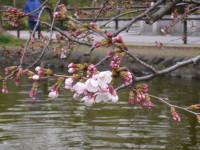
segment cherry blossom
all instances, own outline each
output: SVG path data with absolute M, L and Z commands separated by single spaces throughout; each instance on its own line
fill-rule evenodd
M 73 89 L 76 93 L 80 95 L 80 94 L 84 94 L 85 93 L 87 89 L 86 88 L 85 83 L 77 82 L 73 87 Z
M 72 84 L 74 80 L 73 78 L 67 78 L 65 81 L 65 88 L 68 89 L 72 89 Z
M 53 99 L 56 99 L 58 96 L 58 92 L 56 91 L 51 91 L 48 96 Z
M 95 101 L 97 103 L 99 103 L 103 101 L 104 102 L 108 102 L 111 98 L 111 96 L 109 92 L 98 92 L 94 95 L 96 96 Z
M 110 83 L 111 83 L 112 79 L 112 72 L 110 71 L 102 71 L 104 72 L 100 72 L 98 76 L 98 79 L 97 79 L 100 86 L 103 88 L 107 87 L 107 84 Z
M 90 92 L 97 92 L 99 89 L 99 82 L 96 80 L 89 78 L 91 79 L 88 79 L 85 83 L 86 89 Z
M 40 76 L 39 75 L 35 75 L 31 78 L 36 81 L 40 79 Z

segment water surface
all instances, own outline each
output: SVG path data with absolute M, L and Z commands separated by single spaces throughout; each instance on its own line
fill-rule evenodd
M 57 100 L 52 100 L 47 97 L 48 93 L 47 84 L 43 83 L 39 90 L 38 98 L 33 102 L 28 96 L 29 91 L 32 83 L 29 81 L 23 81 L 19 87 L 14 87 L 12 82 L 8 86 L 10 94 L 0 94 L 0 150 L 67 150 L 86 149 L 93 150 L 97 149 L 102 150 L 126 149 L 145 150 L 200 150 L 200 126 L 197 122 L 195 116 L 182 111 L 176 111 L 182 116 L 182 122 L 172 121 L 169 107 L 160 102 L 153 100 L 155 106 L 151 109 L 143 108 L 136 105 L 130 105 L 127 103 L 128 95 L 128 91 L 124 90 L 120 92 L 120 99 L 117 104 L 107 103 L 96 104 L 92 107 L 88 107 L 79 101 L 75 101 L 71 98 L 72 94 L 64 89 L 61 95 Z M 182 106 L 186 106 L 192 104 L 200 103 L 200 80 L 188 80 L 176 78 L 166 78 L 155 79 L 149 82 L 150 88 L 150 93 L 158 96 L 171 98 L 171 103 Z

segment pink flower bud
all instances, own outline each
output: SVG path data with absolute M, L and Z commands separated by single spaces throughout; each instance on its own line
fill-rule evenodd
M 113 36 L 112 33 L 106 33 L 106 35 L 109 39 L 110 38 Z
M 58 92 L 54 91 L 51 91 L 48 96 L 53 99 L 56 99 L 59 95 L 58 96 Z
M 117 61 L 121 60 L 121 58 L 120 54 L 116 54 L 114 57 L 114 60 Z
M 177 112 L 176 112 L 174 107 L 171 107 L 171 111 L 173 120 L 177 121 L 181 121 L 181 119 Z
M 33 89 L 32 88 L 29 94 L 29 95 L 33 100 L 35 100 L 37 94 L 37 90 Z
M 114 63 L 116 62 L 112 61 L 110 62 L 110 66 L 112 69 L 116 69 L 119 68 L 119 65 L 117 64 Z
M 75 65 L 73 62 L 69 64 L 68 67 L 69 68 L 75 68 L 76 67 L 76 63 Z
M 148 108 L 152 108 L 153 106 L 152 102 L 149 100 L 146 101 L 146 105 Z
M 3 85 L 2 89 L 1 90 L 2 93 L 8 93 L 8 87 L 7 89 L 6 85 Z
M 15 85 L 18 86 L 20 82 L 21 81 L 17 78 L 15 78 L 14 81 Z
M 57 6 L 59 7 L 57 8 L 61 9 L 65 8 L 65 5 L 63 4 L 61 4 Z
M 114 54 L 114 52 L 112 51 L 108 51 L 107 56 L 108 57 L 112 57 Z
M 92 64 L 88 66 L 88 71 L 96 71 L 97 70 L 95 66 L 95 65 Z
M 71 73 L 73 73 L 77 70 L 74 68 L 69 68 L 68 72 Z
M 35 69 L 36 72 L 37 70 L 37 72 L 41 70 L 42 68 L 39 66 L 38 65 Z
M 97 27 L 97 24 L 96 23 L 92 23 L 91 21 L 90 26 L 93 28 Z
M 129 104 L 134 104 L 135 99 L 133 98 L 129 98 Z
M 119 43 L 122 43 L 123 41 L 121 37 L 122 36 L 116 36 L 118 37 L 113 37 L 112 40 L 112 42 L 117 43 L 115 42 Z
M 61 16 L 60 12 L 55 12 L 54 14 L 54 18 L 58 19 L 58 18 L 62 17 Z
M 93 45 L 96 49 L 97 48 L 101 46 L 101 42 L 94 42 Z

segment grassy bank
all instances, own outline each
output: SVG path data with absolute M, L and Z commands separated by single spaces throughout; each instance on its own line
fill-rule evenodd
M 4 35 L 0 35 L 0 46 L 14 46 L 12 47 L 17 46 L 18 46 L 24 43 L 25 41 L 26 40 L 15 38 L 9 37 Z
M 159 56 L 193 56 L 200 55 L 200 47 L 190 47 L 186 45 L 180 46 L 182 47 L 174 46 L 167 46 L 161 49 L 159 49 L 152 45 L 129 45 L 128 47 L 130 52 L 137 55 L 137 54 L 140 55 Z M 17 47 L 22 48 L 19 46 L 26 42 L 26 40 L 19 39 L 15 38 L 6 37 L 2 35 L 0 35 L 0 46 L 4 46 L 7 47 L 12 50 L 12 49 L 15 50 L 19 48 Z M 88 51 L 90 49 L 86 46 L 80 46 L 82 47 L 77 46 L 77 48 L 75 45 L 74 51 L 78 52 L 79 51 L 83 53 L 84 52 Z M 107 53 L 112 48 L 103 47 L 99 47 L 101 48 L 97 48 L 93 53 L 97 52 L 98 53 Z M 48 47 L 51 49 L 53 49 L 57 44 L 58 43 L 54 42 Z M 37 49 L 38 44 L 34 44 L 35 49 Z M 41 42 L 38 43 L 42 44 Z

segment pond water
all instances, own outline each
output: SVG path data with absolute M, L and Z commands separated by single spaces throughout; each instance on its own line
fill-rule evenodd
M 0 150 L 77 150 L 86 149 L 93 150 L 97 149 L 102 150 L 126 149 L 145 150 L 200 150 L 200 129 L 195 116 L 182 111 L 176 111 L 182 116 L 182 122 L 172 121 L 169 107 L 160 102 L 153 100 L 154 106 L 152 109 L 142 108 L 136 105 L 129 105 L 127 101 L 128 95 L 126 90 L 120 91 L 120 99 L 117 104 L 107 103 L 96 104 L 92 107 L 85 106 L 82 102 L 72 100 L 70 92 L 63 90 L 61 96 L 56 100 L 52 100 L 47 97 L 48 93 L 47 83 L 41 85 L 37 99 L 33 102 L 28 95 L 32 83 L 29 81 L 23 81 L 19 87 L 14 87 L 12 82 L 8 84 L 10 94 L 0 94 Z M 171 103 L 183 106 L 200 103 L 200 80 L 188 80 L 176 78 L 169 78 L 165 77 L 156 79 L 148 82 L 151 89 L 149 93 L 163 97 L 167 97 L 171 99 Z

